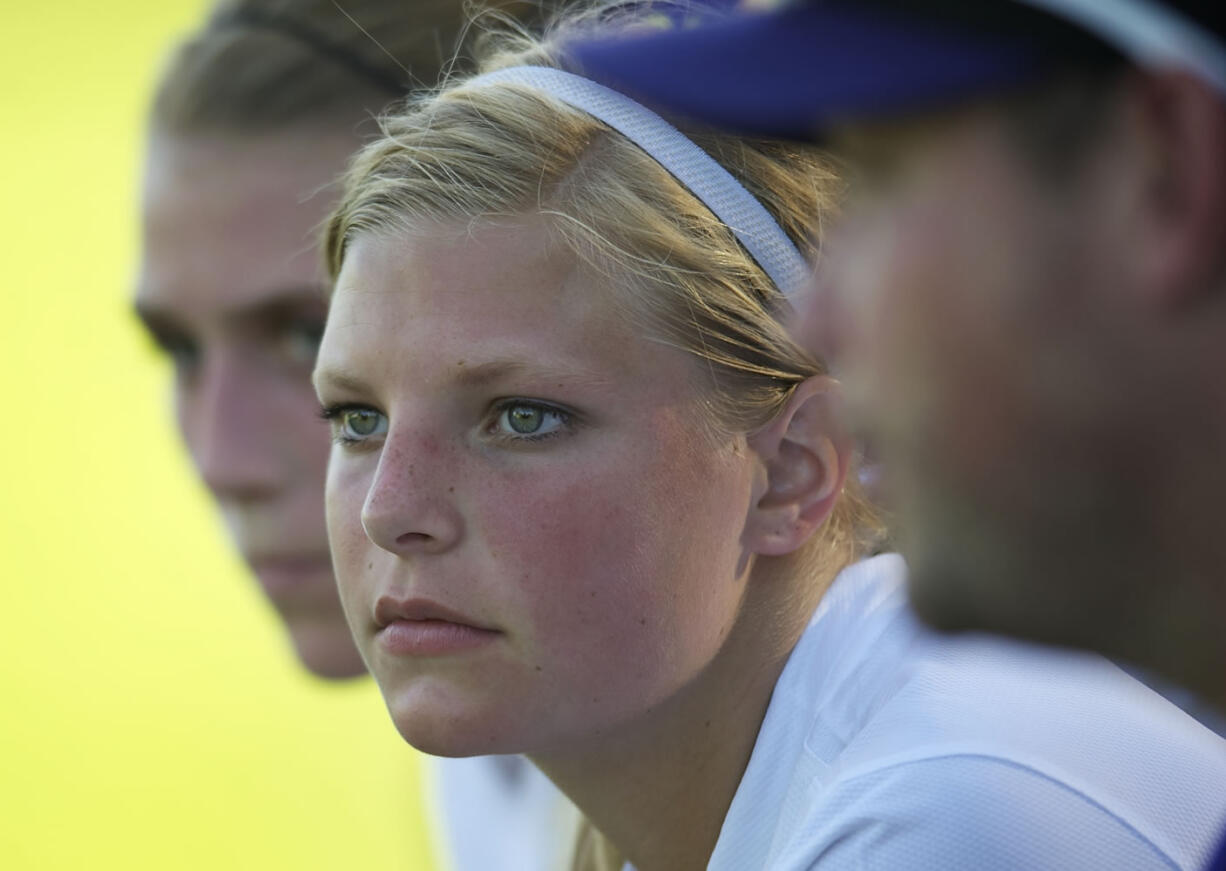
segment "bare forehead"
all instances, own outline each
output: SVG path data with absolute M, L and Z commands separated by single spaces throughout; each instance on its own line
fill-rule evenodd
M 153 130 L 149 136 L 145 168 L 152 173 L 193 173 L 200 170 L 210 170 L 223 177 L 258 173 L 276 178 L 291 178 L 320 173 L 332 179 L 343 169 L 348 158 L 362 142 L 354 133 L 311 127 L 285 129 L 256 135 L 213 133 L 187 134 Z
M 830 133 L 828 146 L 844 167 L 853 171 L 890 170 L 906 163 L 942 157 L 954 162 L 961 160 L 961 154 L 970 143 L 980 147 L 988 143 L 1004 151 L 1009 116 L 1000 101 L 980 101 L 968 105 L 951 107 L 899 118 L 871 119 L 837 126 Z
M 249 139 L 176 136 L 154 133 L 146 163 L 142 225 L 142 251 L 139 281 L 141 296 L 173 308 L 190 304 L 209 309 L 250 302 L 249 297 L 292 287 L 319 287 L 323 280 L 317 230 L 335 201 L 337 190 L 333 184 L 356 140 L 323 140 L 306 146 L 284 137 Z
M 470 366 L 469 381 L 487 369 L 524 370 L 537 365 L 597 381 L 609 369 L 638 370 L 651 355 L 667 350 L 646 340 L 612 302 L 606 279 L 584 265 L 550 230 L 538 215 L 476 225 L 449 223 L 412 230 L 359 234 L 349 249 L 336 286 L 317 376 L 330 378 L 329 373 L 391 372 L 401 367 L 448 370 L 459 365 Z
M 593 308 L 604 294 L 603 279 L 588 272 L 541 216 L 529 215 L 503 218 L 425 222 L 361 233 L 351 242 L 335 286 L 334 305 L 341 309 L 355 306 L 400 305 L 403 316 L 416 319 L 442 312 L 454 317 L 468 312 L 475 325 L 487 319 L 480 316 L 494 308 L 505 318 L 530 313 L 541 316 L 550 311 L 552 319 L 563 318 L 568 310 Z M 371 294 L 391 294 L 403 298 L 371 298 Z
M 354 139 L 327 138 L 316 141 L 302 141 L 286 136 L 240 139 L 155 135 L 151 138 L 144 168 L 143 211 L 146 235 L 188 228 L 194 232 L 215 225 L 218 233 L 226 228 L 259 227 L 264 236 L 293 233 L 299 236 L 309 233 L 314 243 L 317 229 L 339 194 L 338 178 L 357 143 Z

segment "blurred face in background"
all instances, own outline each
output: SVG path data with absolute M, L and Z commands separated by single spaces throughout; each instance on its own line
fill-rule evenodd
M 1151 305 L 1153 277 L 1171 236 L 1170 216 L 1159 212 L 1152 137 L 1133 135 L 1143 116 L 1107 108 L 1102 131 L 1081 158 L 1057 176 L 1046 173 L 1019 142 L 1018 127 L 1001 107 L 980 107 L 925 121 L 845 129 L 841 143 L 851 166 L 851 202 L 824 240 L 814 302 L 799 329 L 817 351 L 837 353 L 861 422 L 881 454 L 918 611 L 940 627 L 988 629 L 1090 647 L 1160 664 L 1174 637 L 1210 639 L 1210 610 L 1191 582 L 1176 592 L 1163 580 L 1216 540 L 1211 482 L 1223 477 L 1210 442 L 1218 437 L 1203 410 L 1205 379 L 1194 374 L 1210 353 L 1207 339 Z
M 303 665 L 320 676 L 339 679 L 365 671 L 350 637 L 333 580 L 323 510 L 323 493 L 330 442 L 327 426 L 320 420 L 310 377 L 327 312 L 316 232 L 334 201 L 331 184 L 358 143 L 354 138 L 303 131 L 300 135 L 272 134 L 266 139 L 191 137 L 153 134 L 145 176 L 143 211 L 143 252 L 136 309 L 153 338 L 173 363 L 176 418 L 193 463 L 216 501 L 238 549 L 283 621 Z

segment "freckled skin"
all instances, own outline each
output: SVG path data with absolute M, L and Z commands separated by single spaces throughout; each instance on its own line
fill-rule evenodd
M 361 404 L 387 415 L 388 429 L 375 446 L 334 449 L 328 484 L 328 519 L 342 596 L 355 637 L 405 739 L 438 755 L 518 752 L 547 753 L 626 729 L 683 691 L 718 693 L 707 671 L 736 620 L 745 588 L 740 534 L 750 505 L 752 460 L 740 437 L 717 444 L 700 425 L 699 368 L 688 355 L 635 334 L 614 312 L 603 287 L 554 246 L 540 218 L 521 218 L 494 226 L 428 227 L 415 234 L 358 237 L 340 275 L 316 376 L 323 402 Z M 503 634 L 494 642 L 461 655 L 425 659 L 391 655 L 375 641 L 373 603 L 387 592 L 431 598 Z M 490 405 L 506 397 L 532 398 L 574 410 L 575 422 L 562 435 L 535 443 L 500 441 L 490 436 Z M 479 385 L 458 381 L 453 373 L 504 357 L 540 368 Z M 328 371 L 356 374 L 366 385 L 360 392 L 332 385 Z

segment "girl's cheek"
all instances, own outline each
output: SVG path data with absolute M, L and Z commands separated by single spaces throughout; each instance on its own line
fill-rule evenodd
M 600 522 L 606 513 L 599 483 L 590 478 L 549 476 L 533 480 L 503 481 L 490 488 L 481 490 L 477 510 L 491 554 L 497 560 L 507 560 L 529 573 L 526 581 L 586 566 L 593 547 L 599 547 L 602 536 L 614 532 Z M 583 584 L 583 576 L 577 576 L 573 581 Z
M 547 646 L 556 657 L 588 657 L 595 651 L 622 650 L 650 628 L 655 591 L 647 566 L 656 550 L 652 529 L 644 527 L 629 475 L 604 476 L 588 474 L 564 481 L 554 479 L 540 489 L 521 493 L 519 511 L 500 511 L 504 523 L 487 525 L 486 536 L 491 565 L 516 587 L 516 606 L 525 609 L 524 617 L 536 627 L 537 641 Z
M 344 468 L 344 457 L 334 457 L 328 476 L 325 504 L 328 534 L 334 561 L 339 569 L 343 571 L 364 551 L 368 543 L 361 519 L 362 509 L 368 488 L 367 482 L 356 470 Z

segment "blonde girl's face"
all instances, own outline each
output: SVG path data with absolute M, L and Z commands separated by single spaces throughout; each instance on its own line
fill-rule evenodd
M 682 692 L 710 663 L 734 623 L 744 588 L 742 530 L 750 503 L 754 463 L 742 437 L 713 438 L 700 417 L 702 369 L 688 354 L 637 334 L 607 299 L 609 292 L 553 240 L 542 218 L 530 216 L 484 224 L 438 225 L 418 231 L 360 235 L 350 247 L 337 285 L 314 379 L 335 435 L 327 486 L 328 525 L 342 601 L 355 639 L 405 740 L 430 753 L 452 755 L 573 749 L 631 726 Z

